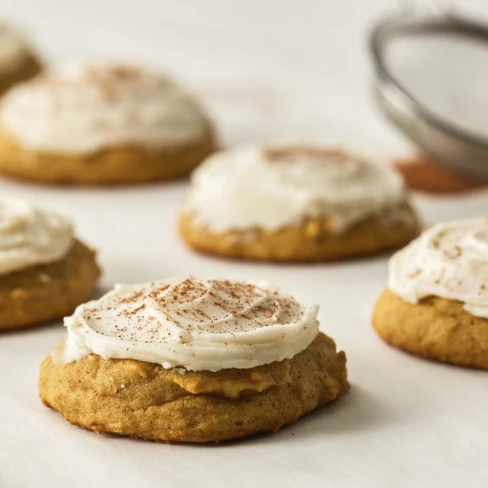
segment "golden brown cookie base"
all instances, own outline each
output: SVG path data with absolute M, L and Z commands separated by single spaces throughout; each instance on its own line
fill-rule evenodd
M 75 240 L 69 253 L 60 261 L 36 266 L 5 275 L 0 277 L 0 331 L 31 327 L 61 318 L 72 313 L 77 306 L 87 300 L 92 293 L 100 273 L 95 257 L 95 253 L 79 241 Z
M 40 61 L 32 54 L 27 54 L 25 59 L 17 68 L 10 72 L 4 73 L 0 73 L 0 95 L 3 95 L 9 88 L 18 83 L 28 80 L 38 74 L 42 68 Z
M 201 371 L 181 373 L 155 364 L 125 359 L 105 359 L 93 354 L 71 364 L 54 364 L 50 354 L 41 365 L 39 384 L 40 396 L 45 404 L 60 412 L 70 423 L 101 433 L 111 433 L 158 441 L 207 442 L 238 438 L 265 431 L 276 431 L 284 425 L 294 422 L 320 405 L 338 398 L 348 391 L 345 354 L 337 351 L 333 340 L 321 333 L 305 351 L 291 359 L 249 369 L 231 369 L 214 372 Z
M 206 157 L 216 149 L 216 141 L 212 130 L 210 125 L 202 138 L 184 146 L 171 146 L 155 151 L 149 151 L 141 148 L 129 147 L 112 148 L 87 155 L 66 155 L 43 153 L 24 149 L 2 128 L 0 128 L 0 172 L 11 177 L 47 183 L 86 184 L 92 185 L 107 184 L 121 184 L 176 179 L 186 176 Z
M 335 261 L 366 256 L 403 247 L 420 233 L 420 226 L 414 211 L 410 206 L 405 205 L 405 219 L 401 220 L 373 217 L 362 221 L 342 233 L 334 233 L 330 231 L 330 221 L 326 218 L 309 218 L 299 226 L 287 226 L 275 231 L 259 229 L 246 231 L 236 230 L 220 233 L 215 233 L 194 223 L 193 215 L 182 213 L 179 219 L 179 230 L 183 238 L 193 249 L 208 254 L 231 258 L 274 261 L 303 262 Z
M 373 326 L 381 337 L 387 342 L 407 352 L 438 361 L 457 365 L 484 369 L 488 369 L 488 320 L 474 316 L 465 311 L 462 303 L 437 297 L 429 297 L 422 300 L 417 304 L 409 304 L 387 289 L 379 299 L 375 307 L 373 318 Z

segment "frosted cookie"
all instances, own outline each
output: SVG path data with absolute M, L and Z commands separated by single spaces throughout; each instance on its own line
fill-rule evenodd
M 303 145 L 285 146 L 269 147 L 244 147 L 214 154 L 193 174 L 190 192 L 181 210 L 179 221 L 180 234 L 191 247 L 202 252 L 233 258 L 285 261 L 331 261 L 368 255 L 400 247 L 418 235 L 419 223 L 405 193 L 403 181 L 397 172 L 390 167 L 349 153 L 339 148 Z
M 109 184 L 173 179 L 185 176 L 215 149 L 215 138 L 211 124 L 197 102 L 181 88 L 165 77 L 137 67 L 127 65 L 94 63 L 73 66 L 40 76 L 11 90 L 0 105 L 0 171 L 10 176 L 45 182 L 92 184 Z
M 41 68 L 41 63 L 29 44 L 22 34 L 12 27 L 5 24 L 0 23 L 0 95 L 7 91 L 9 88 L 17 83 L 30 79 L 40 72 Z
M 373 325 L 380 336 L 387 342 L 408 352 L 434 360 L 465 366 L 488 369 L 488 218 L 479 218 L 438 224 L 425 232 L 408 246 L 394 255 L 390 260 L 388 288 L 379 299 L 374 310 Z
M 95 253 L 81 242 L 73 237 L 72 225 L 66 217 L 54 211 L 35 207 L 25 202 L 14 200 L 0 199 L 0 331 L 5 330 L 30 327 L 61 318 L 73 312 L 75 307 L 90 297 L 100 273 L 95 257 Z
M 345 353 L 336 351 L 334 341 L 318 331 L 317 306 L 307 307 L 269 284 L 244 282 L 174 278 L 168 280 L 130 286 L 119 286 L 100 299 L 78 307 L 73 316 L 65 319 L 68 335 L 66 340 L 56 346 L 41 365 L 39 385 L 41 399 L 48 406 L 58 411 L 71 423 L 101 433 L 110 433 L 160 441 L 205 442 L 239 438 L 258 432 L 273 431 L 297 420 L 320 405 L 338 398 L 348 390 Z

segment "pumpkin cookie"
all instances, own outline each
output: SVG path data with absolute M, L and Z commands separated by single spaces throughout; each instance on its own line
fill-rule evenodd
M 54 212 L 34 207 L 24 202 L 1 199 L 0 204 L 0 331 L 34 326 L 60 318 L 72 312 L 74 308 L 90 296 L 100 273 L 95 257 L 95 253 L 81 242 L 73 238 L 71 223 L 63 216 Z
M 389 265 L 389 289 L 385 291 L 376 304 L 373 317 L 374 328 L 385 341 L 408 352 L 438 361 L 488 370 L 488 218 L 479 218 L 452 222 L 436 225 L 391 258 Z
M 402 180 L 398 173 L 390 167 L 350 154 L 339 148 L 299 145 L 295 146 L 253 147 L 230 150 L 212 156 L 193 174 L 190 192 L 180 212 L 179 227 L 182 237 L 195 250 L 231 258 L 284 261 L 331 261 L 369 255 L 400 247 L 419 234 L 419 223 L 415 212 L 408 201 Z
M 111 184 L 173 179 L 185 176 L 215 149 L 216 143 L 213 129 L 207 117 L 193 98 L 167 78 L 134 66 L 98 63 L 76 66 L 40 76 L 11 90 L 0 105 L 0 171 L 10 176 L 45 182 L 91 184 Z
M 306 307 L 266 283 L 235 282 L 219 280 L 172 279 L 132 286 L 120 286 L 100 299 L 78 307 L 73 316 L 65 319 L 69 337 L 54 349 L 41 365 L 39 387 L 42 401 L 59 412 L 73 424 L 102 433 L 111 433 L 160 441 L 205 442 L 239 438 L 258 432 L 273 431 L 297 420 L 320 405 L 338 398 L 348 391 L 345 353 L 336 351 L 334 341 L 318 331 L 317 307 Z
M 41 64 L 36 55 L 22 34 L 6 24 L 0 24 L 0 95 L 7 91 L 9 88 L 17 83 L 30 79 L 40 72 L 41 68 Z

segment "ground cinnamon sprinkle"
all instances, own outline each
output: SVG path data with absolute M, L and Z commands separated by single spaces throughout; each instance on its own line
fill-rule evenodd
M 265 150 L 265 155 L 269 162 L 278 162 L 282 163 L 287 162 L 292 162 L 298 158 L 303 157 L 308 157 L 312 159 L 322 160 L 324 159 L 329 160 L 332 158 L 340 162 L 347 161 L 348 155 L 342 149 L 334 147 L 329 148 L 325 147 L 318 147 L 302 145 L 284 145 L 286 146 L 270 147 Z
M 413 156 L 408 158 L 399 159 L 395 161 L 395 165 L 402 174 L 408 187 L 418 191 L 435 194 L 450 194 L 463 193 L 484 187 L 488 188 L 488 183 L 481 182 L 476 180 L 454 172 L 436 164 L 422 155 Z

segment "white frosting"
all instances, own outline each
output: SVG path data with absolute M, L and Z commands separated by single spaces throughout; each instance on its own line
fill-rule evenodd
M 424 297 L 435 296 L 463 302 L 465 309 L 473 315 L 488 319 L 488 218 L 477 218 L 465 220 L 459 220 L 436 225 L 428 230 L 402 250 L 398 252 L 389 260 L 389 289 L 409 303 L 416 303 Z
M 0 24 L 0 77 L 7 75 L 16 70 L 25 60 L 29 50 L 28 44 L 20 32 L 19 32 L 10 26 L 4 24 Z
M 74 154 L 85 154 L 115 146 L 140 146 L 155 150 L 174 145 L 187 143 L 199 137 L 206 129 L 207 121 L 201 109 L 191 96 L 165 77 L 128 65 L 93 63 L 73 66 L 41 76 L 17 86 L 7 94 L 2 104 L 1 118 L 4 126 L 24 147 L 35 150 Z
M 195 222 L 216 232 L 257 227 L 273 230 L 288 225 L 298 223 L 305 217 L 324 216 L 330 218 L 331 230 L 342 231 L 362 219 L 397 209 L 405 200 L 403 180 L 395 170 L 386 164 L 377 163 L 348 153 L 338 148 L 300 145 L 292 146 L 283 145 L 274 147 L 247 147 L 234 149 L 212 155 L 193 173 L 190 194 L 184 205 L 184 211 L 194 214 Z
M 45 209 L 41 209 L 22 201 L 1 199 L 0 204 L 0 276 L 40 264 L 52 262 L 59 260 L 67 254 L 72 245 L 73 236 L 71 223 L 66 217 L 56 212 Z
M 317 306 L 305 307 L 267 283 L 261 283 L 176 278 L 168 280 L 129 286 L 120 285 L 98 300 L 79 306 L 73 315 L 64 320 L 69 333 L 62 355 L 62 361 L 71 362 L 92 353 L 108 358 L 127 358 L 160 364 L 165 368 L 182 367 L 188 370 L 201 370 L 216 371 L 229 368 L 248 368 L 290 358 L 302 351 L 314 340 L 318 333 Z

